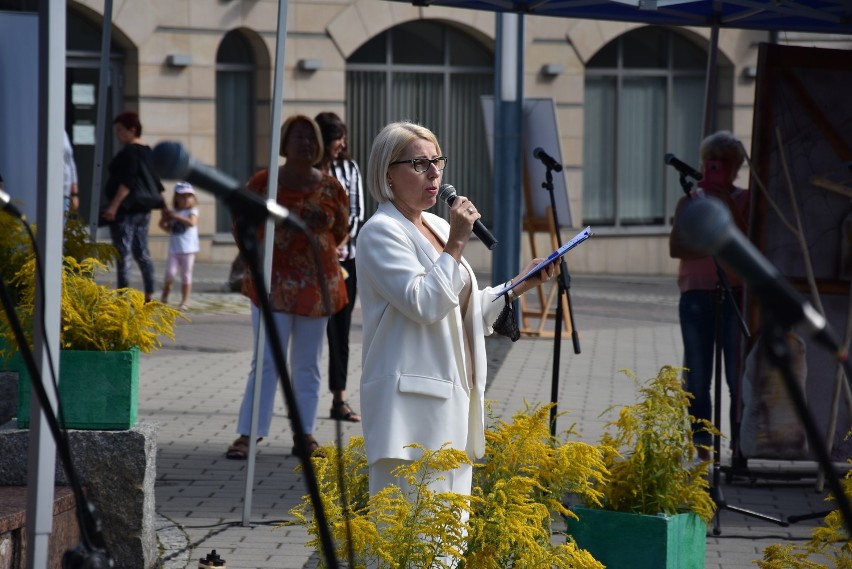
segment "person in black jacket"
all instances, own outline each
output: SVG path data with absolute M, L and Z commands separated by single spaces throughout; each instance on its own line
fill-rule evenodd
M 142 169 L 150 162 L 152 150 L 141 140 L 142 128 L 138 113 L 128 111 L 120 114 L 113 121 L 116 137 L 124 146 L 114 157 L 108 167 L 109 175 L 105 190 L 105 196 L 108 201 L 108 205 L 101 215 L 109 225 L 111 239 L 119 254 L 117 266 L 117 288 L 125 288 L 129 286 L 131 254 L 141 270 L 146 301 L 152 300 L 154 289 L 154 269 L 148 245 L 148 235 L 151 213 L 150 209 L 134 207 L 131 193 L 144 182 Z

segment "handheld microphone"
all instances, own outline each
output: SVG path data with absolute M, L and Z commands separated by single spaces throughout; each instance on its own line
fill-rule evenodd
M 489 250 L 493 250 L 497 242 L 495 237 L 478 218 L 473 225 L 473 232 Z M 445 201 L 448 205 L 452 206 L 457 196 L 455 188 L 451 185 L 447 184 L 442 184 L 439 190 L 438 197 Z
M 533 154 L 534 158 L 539 160 L 548 168 L 559 173 L 564 167 L 544 151 L 541 147 L 534 148 Z
M 153 149 L 152 165 L 159 176 L 164 179 L 185 180 L 210 192 L 228 206 L 235 215 L 243 215 L 261 221 L 271 216 L 276 222 L 287 221 L 295 222 L 295 216 L 291 216 L 288 209 L 270 200 L 265 200 L 258 195 L 243 188 L 239 182 L 227 174 L 211 166 L 201 163 L 187 153 L 181 144 L 176 142 L 167 141 L 159 144 Z
M 676 158 L 672 153 L 667 153 L 664 158 L 665 164 L 672 166 L 683 175 L 690 177 L 698 181 L 702 180 L 703 176 L 702 174 L 687 164 Z
M 11 196 L 4 191 L 0 189 L 0 210 L 4 210 L 16 217 L 20 219 L 23 215 L 11 202 Z
M 826 320 L 780 273 L 743 234 L 733 223 L 731 214 L 726 206 L 717 198 L 710 197 L 706 199 L 690 201 L 683 209 L 678 225 L 683 242 L 694 250 L 715 256 L 743 278 L 753 289 L 753 293 L 763 304 L 764 308 L 772 308 L 774 317 L 781 323 L 788 326 L 801 324 L 806 333 L 836 353 L 840 354 L 841 344 Z

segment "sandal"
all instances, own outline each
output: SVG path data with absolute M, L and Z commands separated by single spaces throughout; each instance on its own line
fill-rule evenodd
M 361 421 L 361 416 L 354 411 L 344 399 L 339 401 L 333 401 L 330 413 L 330 418 L 336 420 L 352 422 L 356 423 Z
M 319 444 L 313 436 L 312 434 L 304 434 L 304 444 L 298 444 L 295 434 L 294 437 L 294 445 L 292 454 L 300 458 L 303 458 L 303 449 L 307 449 L 307 456 L 325 456 Z
M 246 460 L 248 456 L 249 446 L 249 441 L 247 436 L 240 436 L 229 446 L 226 452 L 226 458 L 234 460 Z M 264 437 L 258 437 L 257 442 L 262 441 Z

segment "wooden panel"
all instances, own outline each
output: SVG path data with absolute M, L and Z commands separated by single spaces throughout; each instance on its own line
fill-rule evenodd
M 852 52 L 847 51 L 762 44 L 760 48 L 755 106 L 755 127 L 752 151 L 753 165 L 751 185 L 752 213 L 750 237 L 772 263 L 818 308 L 822 306 L 829 323 L 848 346 L 850 334 L 846 329 L 849 322 L 852 252 L 849 239 L 852 234 L 852 175 L 848 167 L 852 151 Z M 832 448 L 832 455 L 837 461 L 852 455 L 852 440 L 843 440 L 852 425 L 852 400 L 846 380 L 837 380 L 835 355 L 808 339 L 806 343 L 807 375 L 806 395 L 811 412 Z M 772 305 L 750 296 L 748 306 L 748 319 L 754 343 L 766 310 L 776 310 Z

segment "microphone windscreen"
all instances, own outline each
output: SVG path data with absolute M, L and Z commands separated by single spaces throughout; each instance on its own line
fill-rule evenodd
M 695 199 L 686 204 L 679 216 L 678 225 L 681 237 L 684 243 L 693 250 L 712 255 L 721 249 L 731 238 L 730 226 L 732 222 L 732 217 L 726 206 L 716 198 L 709 197 L 701 199 Z
M 451 205 L 452 205 L 452 200 L 457 196 L 455 189 L 452 185 L 448 184 L 442 184 L 439 189 L 438 197 L 443 201 Z
M 156 145 L 153 151 L 152 165 L 159 177 L 163 179 L 178 180 L 185 179 L 188 174 L 190 169 L 189 165 L 190 159 L 189 155 L 180 143 L 171 141 L 166 141 Z

